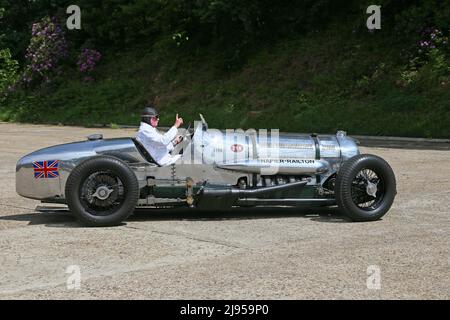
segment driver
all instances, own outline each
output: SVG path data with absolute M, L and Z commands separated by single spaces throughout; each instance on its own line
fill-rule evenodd
M 139 130 L 136 136 L 136 138 L 147 150 L 158 164 L 162 166 L 170 165 L 176 162 L 182 155 L 178 155 L 172 156 L 169 152 L 173 150 L 175 146 L 182 141 L 182 137 L 177 134 L 177 130 L 183 123 L 183 119 L 178 117 L 177 113 L 174 125 L 164 134 L 159 133 L 156 128 L 159 121 L 159 116 L 153 105 L 150 105 L 145 107 L 141 115 L 141 122 Z

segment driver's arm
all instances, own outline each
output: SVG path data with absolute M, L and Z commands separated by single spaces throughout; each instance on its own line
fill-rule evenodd
M 183 123 L 183 119 L 176 114 L 176 119 L 174 124 L 170 129 L 169 131 L 162 135 L 156 131 L 147 135 L 148 138 L 154 142 L 161 144 L 167 147 L 170 152 L 172 150 L 174 146 L 173 147 L 172 141 L 176 138 L 178 131 L 178 127 L 180 127 Z
M 154 142 L 167 146 L 173 146 L 172 141 L 177 135 L 178 129 L 174 126 L 172 126 L 169 131 L 168 130 L 165 134 L 161 134 L 157 132 L 153 133 L 155 134 L 147 135 L 148 138 Z

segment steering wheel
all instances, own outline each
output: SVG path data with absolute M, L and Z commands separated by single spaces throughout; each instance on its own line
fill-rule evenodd
M 188 137 L 190 128 L 191 128 L 191 123 L 190 121 L 187 128 L 181 137 L 181 138 L 180 142 L 176 145 L 175 146 L 172 152 L 172 154 L 183 154 L 184 147 L 183 149 L 182 144 L 182 142 Z M 191 137 L 192 139 L 192 136 Z M 173 153 L 174 152 L 176 153 Z
M 191 129 L 191 124 L 193 123 L 189 122 L 187 129 L 186 129 L 184 134 L 182 136 L 182 142 L 187 136 L 188 138 L 190 127 Z

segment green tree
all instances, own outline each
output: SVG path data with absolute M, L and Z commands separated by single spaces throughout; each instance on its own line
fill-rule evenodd
M 8 87 L 13 85 L 17 81 L 18 75 L 17 70 L 18 72 L 18 61 L 11 59 L 11 54 L 9 49 L 1 49 L 0 52 L 0 99 L 4 94 L 8 88 Z

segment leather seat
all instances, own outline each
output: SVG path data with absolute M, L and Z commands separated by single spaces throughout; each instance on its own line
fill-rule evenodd
M 139 141 L 134 138 L 132 138 L 133 141 L 136 147 L 140 153 L 148 162 L 156 165 L 160 167 L 161 167 L 153 158 L 147 150 Z

